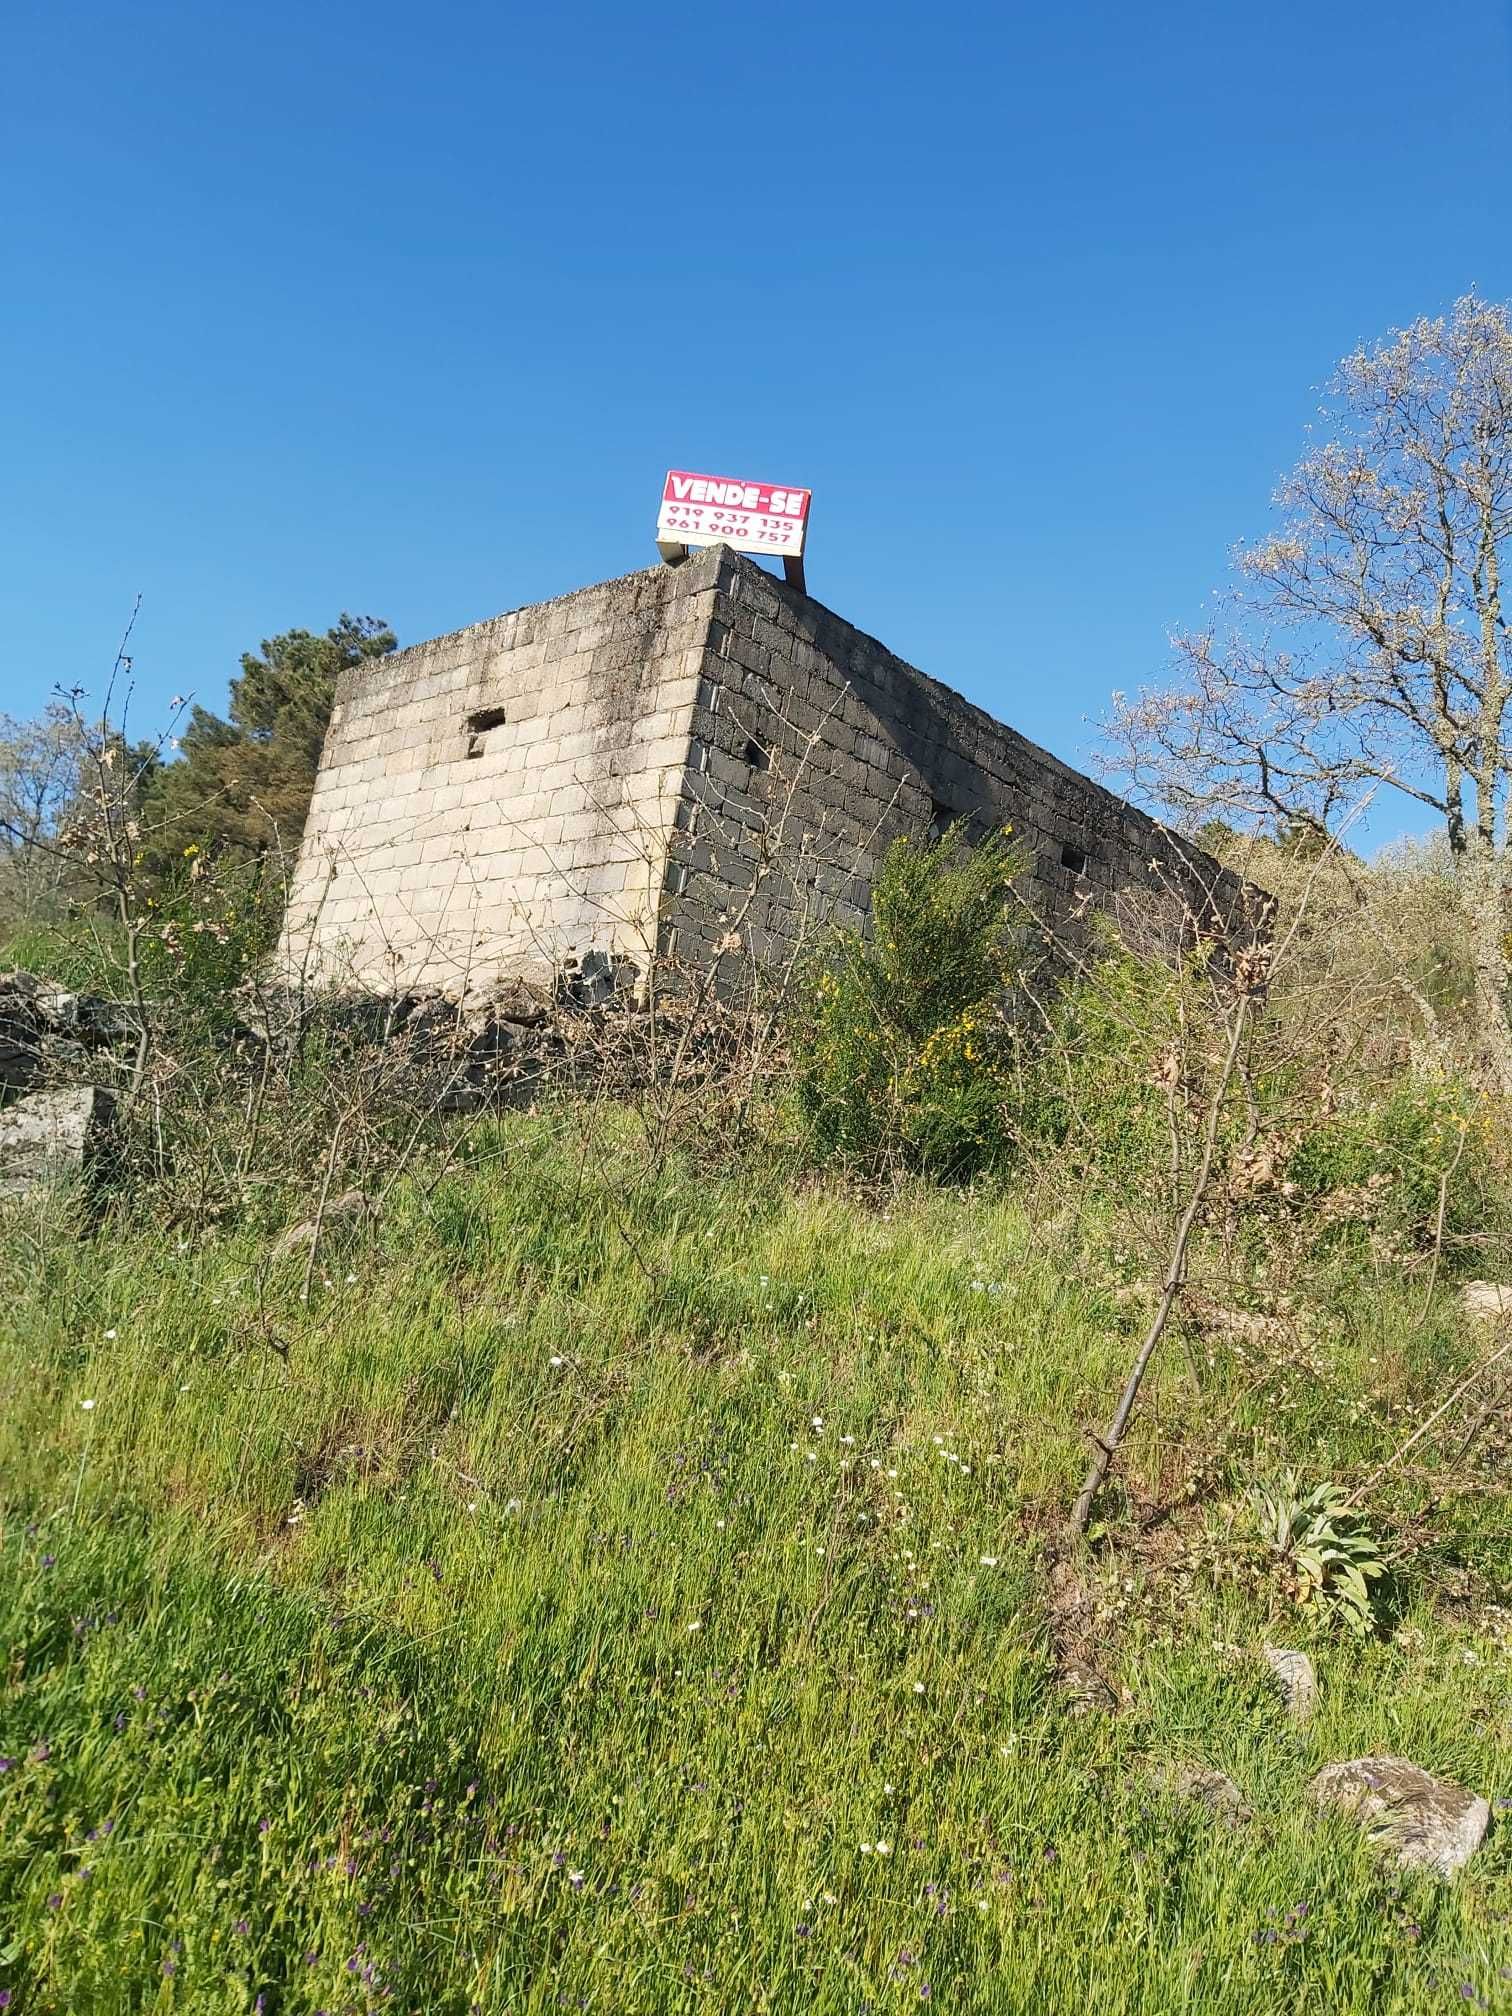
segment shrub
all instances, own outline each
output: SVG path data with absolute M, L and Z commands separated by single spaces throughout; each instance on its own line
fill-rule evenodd
M 162 875 L 155 889 L 140 891 L 145 929 L 141 941 L 142 982 L 148 994 L 173 1003 L 179 1022 L 211 1032 L 224 1023 L 235 1020 L 243 1007 L 239 991 L 275 942 L 284 896 L 278 879 L 260 863 L 248 864 L 224 858 L 210 860 L 197 846 L 189 846 L 174 869 Z
M 1050 1006 L 1046 1033 L 1026 1057 L 1019 1089 L 1018 1119 L 1024 1140 L 1034 1150 L 1051 1152 L 1068 1175 L 1140 1190 L 1152 1185 L 1163 1195 L 1170 1162 L 1169 1123 L 1161 1076 L 1182 1038 L 1181 995 L 1188 994 L 1189 1024 L 1200 1022 L 1201 975 L 1197 958 L 1180 964 L 1138 957 L 1118 947 L 1099 958 L 1081 979 L 1064 986 Z M 1191 1053 L 1181 1058 L 1184 1070 L 1196 1072 L 1199 1061 Z
M 896 1166 L 950 1180 L 966 1180 L 1004 1158 L 1011 1142 L 1003 1111 L 1011 1088 L 1012 1031 L 1004 1007 L 1015 961 L 1006 911 L 1011 884 L 1023 865 L 1022 853 L 1003 832 L 972 846 L 959 825 L 931 844 L 900 838 L 887 852 L 874 889 L 872 934 L 839 933 L 802 986 L 796 1041 L 798 1106 L 816 1154 L 874 1174 Z
M 1353 1102 L 1306 1131 L 1286 1158 L 1284 1174 L 1295 1203 L 1315 1210 L 1324 1223 L 1344 1228 L 1368 1222 L 1408 1245 L 1424 1245 L 1434 1237 L 1442 1188 L 1445 1203 L 1444 1230 L 1448 1238 L 1476 1239 L 1499 1215 L 1493 1161 L 1494 1114 L 1490 1105 L 1462 1084 L 1410 1078 L 1380 1088 L 1376 1097 Z

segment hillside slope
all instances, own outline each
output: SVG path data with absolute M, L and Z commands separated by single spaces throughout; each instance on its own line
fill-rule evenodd
M 151 1227 L 11 1244 L 4 1262 L 0 1722 L 0 1981 L 19 2016 L 187 2012 L 800 2011 L 1394 2011 L 1509 2006 L 1512 1988 L 1512 1837 L 1499 1829 L 1453 1887 L 1391 1872 L 1348 1821 L 1318 1822 L 1303 1789 L 1323 1762 L 1381 1750 L 1411 1757 L 1503 1802 L 1512 1790 L 1512 1636 L 1484 1593 L 1508 1572 L 1505 1479 L 1466 1497 L 1436 1575 L 1404 1576 L 1386 1632 L 1362 1644 L 1315 1626 L 1248 1565 L 1231 1478 L 1289 1459 L 1321 1477 L 1375 1461 L 1471 1349 L 1448 1314 L 1407 1349 L 1408 1313 L 1386 1293 L 1323 1312 L 1296 1376 L 1257 1381 L 1233 1353 L 1215 1353 L 1197 1403 L 1175 1352 L 1130 1447 L 1132 1494 L 1155 1517 L 1097 1558 L 1099 1661 L 1122 1710 L 1079 1717 L 1054 1679 L 1041 1542 L 1071 1494 L 1137 1323 L 1089 1242 L 1001 1195 L 901 1194 L 885 1207 L 751 1173 L 643 1172 L 628 1141 L 547 1114 L 477 1131 L 469 1166 L 397 1190 L 373 1232 L 348 1233 L 300 1306 L 301 1257 L 267 1268 L 268 1240 L 245 1229 L 193 1248 Z M 1314 1651 L 1322 1704 L 1305 1730 L 1286 1720 L 1256 1653 L 1277 1632 Z M 1164 1789 L 1162 1772 L 1190 1761 L 1231 1773 L 1255 1817 L 1233 1830 Z

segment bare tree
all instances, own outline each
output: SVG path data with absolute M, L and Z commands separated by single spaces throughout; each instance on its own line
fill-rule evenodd
M 75 709 L 56 699 L 35 719 L 24 721 L 0 714 L 0 891 L 0 904 L 12 918 L 29 919 L 50 909 L 56 902 L 66 863 L 49 844 L 80 788 L 83 751 Z
M 1512 1091 L 1506 931 L 1508 785 L 1512 777 L 1512 654 L 1503 607 L 1503 577 L 1512 540 L 1512 325 L 1507 308 L 1467 295 L 1447 318 L 1423 319 L 1342 361 L 1323 412 L 1333 437 L 1307 455 L 1279 489 L 1280 528 L 1238 555 L 1230 625 L 1176 638 L 1182 677 L 1172 689 L 1116 698 L 1110 733 L 1119 775 L 1187 817 L 1215 811 L 1329 827 L 1373 789 L 1401 793 L 1442 819 L 1472 951 L 1478 1036 L 1486 1075 L 1502 1091 Z

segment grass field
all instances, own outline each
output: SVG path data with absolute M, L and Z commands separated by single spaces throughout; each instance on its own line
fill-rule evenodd
M 1173 1352 L 1130 1450 L 1136 1492 L 1176 1497 L 1224 1418 L 1215 1501 L 1163 1526 L 1160 1546 L 1113 1545 L 1093 1568 L 1122 1713 L 1075 1718 L 1053 1682 L 1039 1541 L 1068 1499 L 1136 1326 L 1092 1240 L 1040 1231 L 1012 1198 L 919 1192 L 876 1207 L 764 1175 L 638 1174 L 628 1144 L 539 1116 L 480 1133 L 471 1165 L 396 1192 L 376 1229 L 327 1254 L 329 1282 L 299 1306 L 300 1260 L 265 1269 L 268 1235 L 247 1226 L 189 1246 L 172 1228 L 15 1225 L 3 1261 L 0 1781 L 0 1986 L 12 2016 L 355 2012 L 697 2011 L 1360 2012 L 1512 2007 L 1512 1831 L 1503 1823 L 1456 1885 L 1392 1874 L 1349 1823 L 1316 1819 L 1302 1791 L 1327 1760 L 1386 1749 L 1455 1776 L 1496 1801 L 1512 1793 L 1512 1644 L 1484 1597 L 1509 1575 L 1507 1500 L 1494 1477 L 1449 1512 L 1431 1557 L 1405 1563 L 1388 1630 L 1366 1644 L 1317 1632 L 1263 1581 L 1210 1575 L 1220 1544 L 1183 1551 L 1243 1480 L 1289 1459 L 1309 1477 L 1362 1474 L 1474 1348 L 1447 1313 L 1417 1332 L 1406 1297 L 1341 1292 L 1317 1318 L 1308 1363 L 1269 1383 L 1220 1350 L 1195 1402 Z M 1323 1702 L 1305 1732 L 1283 1717 L 1253 1652 L 1276 1631 L 1315 1651 Z M 1233 1832 L 1159 1788 L 1157 1766 L 1190 1759 L 1230 1771 L 1256 1816 Z

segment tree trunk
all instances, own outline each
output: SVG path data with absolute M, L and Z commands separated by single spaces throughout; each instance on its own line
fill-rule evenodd
M 1473 831 L 1457 866 L 1460 891 L 1470 929 L 1477 1029 L 1484 1069 L 1493 1090 L 1512 1096 L 1512 1020 L 1508 1011 L 1507 926 L 1504 866 L 1500 852 Z

